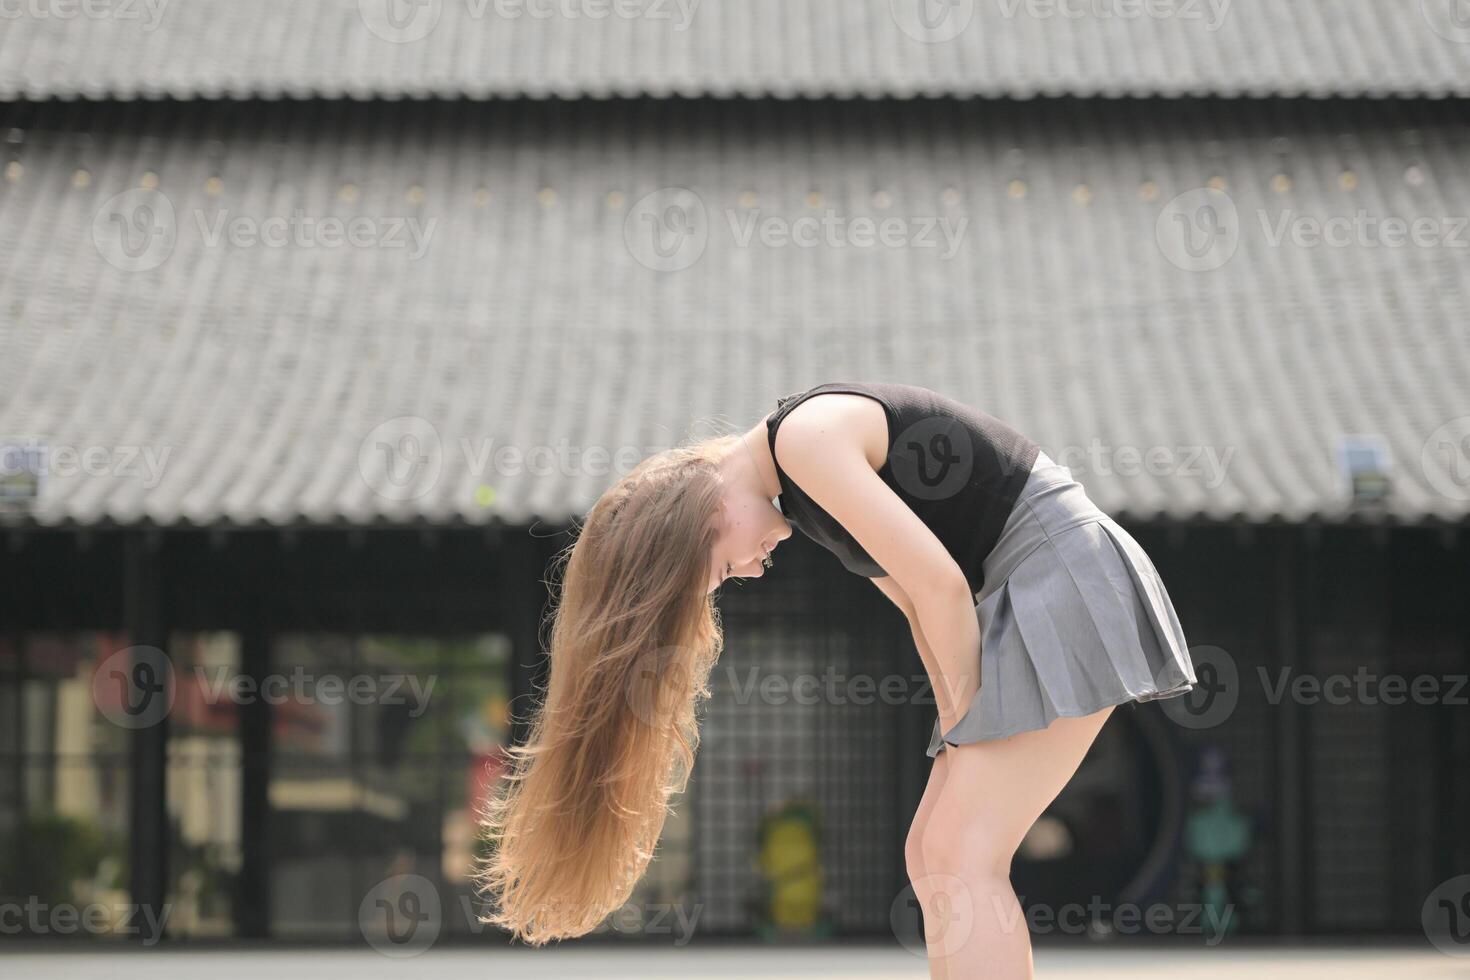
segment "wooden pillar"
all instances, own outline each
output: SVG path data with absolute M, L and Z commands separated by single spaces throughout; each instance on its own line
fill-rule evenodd
M 273 707 L 268 698 L 259 697 L 246 700 L 240 709 L 240 741 L 242 765 L 241 818 L 242 861 L 234 911 L 237 938 L 261 939 L 270 937 L 269 885 L 272 855 L 269 848 L 269 788 L 271 773 L 271 734 Z M 258 692 L 271 670 L 270 625 L 265 604 L 258 600 L 250 603 L 241 635 L 241 673 Z
M 1303 706 L 1288 696 L 1277 706 L 1273 782 L 1276 789 L 1275 823 L 1278 831 L 1275 869 L 1277 904 L 1276 928 L 1281 935 L 1300 935 L 1308 926 L 1306 909 L 1311 878 L 1307 870 L 1310 857 L 1308 756 L 1309 750 Z M 1304 639 L 1309 633 L 1303 621 L 1305 590 L 1301 579 L 1314 551 L 1304 551 L 1302 537 L 1294 527 L 1284 527 L 1279 538 L 1273 590 L 1276 600 L 1276 666 L 1304 674 L 1308 669 Z
M 168 821 L 167 817 L 166 754 L 169 720 L 166 714 L 156 723 L 136 728 L 132 734 L 130 824 L 131 900 L 137 911 L 133 922 L 139 940 L 162 939 L 146 935 L 148 922 L 167 922 L 164 917 L 168 883 Z M 124 620 L 131 647 L 152 646 L 167 653 L 168 644 L 160 569 L 159 539 L 154 532 L 136 531 L 127 533 L 124 544 Z

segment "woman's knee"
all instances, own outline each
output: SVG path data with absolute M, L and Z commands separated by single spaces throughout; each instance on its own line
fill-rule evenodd
M 962 820 L 945 820 L 942 814 L 936 814 L 925 827 L 915 848 L 918 862 L 926 874 L 943 874 L 966 878 L 998 877 L 1003 879 L 1008 878 L 1012 861 L 1019 842 L 1012 839 L 1012 835 L 999 833 L 981 818 L 970 818 Z
M 910 882 L 919 883 L 927 873 L 924 860 L 923 847 L 923 825 L 917 820 L 911 825 L 905 841 L 904 852 L 906 869 Z

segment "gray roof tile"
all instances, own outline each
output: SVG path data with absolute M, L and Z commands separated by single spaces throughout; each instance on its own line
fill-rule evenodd
M 944 7 L 927 0 L 683 0 L 433 0 L 413 6 L 394 0 L 172 0 L 153 16 L 147 3 L 106 5 L 112 16 L 37 16 L 56 5 L 27 4 L 19 15 L 0 19 L 0 99 L 64 98 L 443 97 L 763 96 L 1308 95 L 1470 95 L 1470 29 L 1453 18 L 1454 0 L 961 0 Z M 643 16 L 533 16 L 530 11 L 647 10 Z M 914 11 L 923 5 L 948 12 L 932 35 L 921 32 Z M 400 32 L 383 17 L 393 7 L 409 16 Z
M 0 438 L 93 452 L 90 467 L 53 457 L 35 522 L 257 523 L 559 521 L 579 514 L 636 459 L 702 431 L 690 419 L 752 425 L 781 395 L 823 380 L 862 377 L 925 383 L 1014 422 L 1051 452 L 1105 450 L 1108 466 L 1073 456 L 1074 469 L 1102 507 L 1123 518 L 1348 519 L 1334 456 L 1341 433 L 1380 434 L 1394 455 L 1391 518 L 1464 520 L 1470 495 L 1444 453 L 1470 415 L 1470 249 L 1463 223 L 1470 211 L 1469 132 L 1447 103 L 1374 103 L 1345 118 L 1332 104 L 1273 104 L 1270 116 L 1230 103 L 840 103 L 520 103 L 412 105 L 315 103 L 262 113 L 259 106 L 74 107 L 69 133 L 18 129 L 0 147 Z M 1424 220 L 1453 243 L 1388 245 L 1271 244 L 1279 220 L 1350 222 L 1357 215 Z M 273 244 L 209 240 L 222 219 L 283 228 L 295 216 L 363 220 L 359 245 L 336 245 L 314 232 Z M 703 250 L 655 253 L 648 225 L 690 213 L 638 204 L 665 187 L 691 188 L 705 211 Z M 414 448 L 390 419 L 424 419 L 422 484 L 384 484 L 380 443 Z M 834 229 L 836 246 L 741 242 L 751 217 Z M 1165 205 L 1192 191 L 1199 251 L 1191 258 Z M 1170 454 L 1166 473 L 1116 471 L 1123 447 Z M 858 218 L 897 218 L 902 248 L 864 242 Z M 968 221 L 949 258 L 928 219 Z M 133 447 L 168 454 L 156 480 Z M 596 447 L 628 454 L 604 464 L 571 455 Z M 531 473 L 496 451 L 541 452 Z M 22 105 L 0 120 L 0 135 L 27 116 Z M 406 221 L 428 233 L 415 250 Z M 1215 452 L 1218 470 L 1189 456 Z

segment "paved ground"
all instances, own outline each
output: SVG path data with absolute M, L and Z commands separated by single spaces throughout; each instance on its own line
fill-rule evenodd
M 615 980 L 619 978 L 714 977 L 724 980 L 804 980 L 815 977 L 860 978 L 864 980 L 925 980 L 928 975 L 924 961 L 900 948 L 868 947 L 780 950 L 731 946 L 700 950 L 594 948 L 477 950 L 433 949 L 412 958 L 392 959 L 375 953 L 307 950 L 167 952 L 8 953 L 0 943 L 0 976 L 8 980 L 186 980 L 402 980 L 441 977 L 456 980 L 542 980 Z M 1162 978 L 1197 980 L 1403 980 L 1470 979 L 1470 958 L 1452 958 L 1431 949 L 1350 947 L 1341 949 L 1129 950 L 1103 948 L 1037 949 L 1037 977 L 1143 980 Z

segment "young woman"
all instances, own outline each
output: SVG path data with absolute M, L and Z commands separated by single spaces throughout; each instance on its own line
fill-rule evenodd
M 1024 835 L 1076 770 L 1115 705 L 1185 694 L 1196 681 L 1183 632 L 1163 583 L 1145 552 L 1039 445 L 1001 420 L 927 388 L 905 384 L 828 382 L 779 399 L 774 410 L 748 431 L 669 450 L 646 459 L 597 500 L 570 551 L 551 635 L 549 684 L 525 745 L 513 747 L 510 774 L 484 816 L 492 851 L 480 881 L 495 910 L 485 918 L 533 944 L 586 933 L 625 900 L 653 854 L 672 794 L 685 788 L 699 738 L 695 711 L 724 640 L 712 594 L 733 577 L 759 577 L 793 526 L 836 554 L 846 569 L 870 579 L 906 616 L 936 697 L 938 715 L 927 754 L 935 760 L 906 842 L 907 868 L 924 916 L 933 977 L 1031 976 L 1030 936 L 1009 879 L 1010 862 Z

